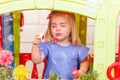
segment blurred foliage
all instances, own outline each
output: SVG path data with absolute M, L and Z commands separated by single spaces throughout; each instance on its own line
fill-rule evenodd
M 98 80 L 98 78 L 99 74 L 95 71 L 90 71 L 92 72 L 89 72 L 85 74 L 80 76 L 80 80 Z
M 12 71 L 13 71 L 11 67 L 9 66 L 1 66 L 0 64 L 0 80 L 13 80 Z
M 79 80 L 98 80 L 98 78 L 99 74 L 95 71 L 91 71 L 85 74 L 80 76 Z M 50 75 L 48 80 L 62 80 L 62 79 L 58 77 L 55 73 L 50 72 Z
M 58 77 L 55 73 L 51 72 L 50 71 L 50 75 L 48 80 L 60 80 L 62 79 Z

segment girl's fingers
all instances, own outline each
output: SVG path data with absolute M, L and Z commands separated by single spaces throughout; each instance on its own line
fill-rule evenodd
M 33 44 L 37 45 L 42 41 L 44 40 L 44 35 L 42 34 L 36 34 L 35 37 L 34 41 L 33 39 Z
M 79 74 L 80 76 L 79 71 L 80 70 L 75 69 L 72 70 L 72 74 L 75 78 L 79 78 Z
M 33 44 L 37 45 L 37 43 L 38 45 L 40 41 L 35 40 L 34 42 L 33 40 Z
M 41 39 L 38 34 L 37 36 L 36 34 L 35 38 L 37 39 Z
M 39 38 L 39 35 L 35 35 L 35 39 L 33 40 L 33 44 L 36 45 L 37 45 L 41 42 L 41 38 Z

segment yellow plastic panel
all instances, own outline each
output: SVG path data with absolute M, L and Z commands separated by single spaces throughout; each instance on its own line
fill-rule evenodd
M 103 1 L 101 0 L 100 0 L 101 2 L 94 0 L 4 0 L 6 1 L 2 0 L 0 2 L 0 14 L 1 14 L 14 11 L 26 10 L 33 9 L 50 9 L 61 10 L 71 12 L 80 14 L 86 16 L 93 18 L 96 18 L 98 12 L 101 6 Z
M 83 4 L 87 6 L 95 8 L 99 8 L 99 6 L 101 6 L 104 1 L 105 0 L 60 0 L 62 1 L 73 2 L 71 3 Z
M 118 10 L 119 6 L 118 8 L 117 5 L 111 1 L 107 1 L 106 4 L 105 2 L 98 14 L 96 21 L 95 31 L 94 42 L 95 46 L 94 44 L 94 70 L 98 71 L 100 74 L 99 79 L 97 80 L 110 80 L 107 77 L 106 71 L 107 71 L 108 66 L 109 66 L 114 62 L 115 62 L 116 45 L 117 37 L 116 38 L 117 31 L 117 18 L 120 10 Z
M 2 3 L 6 3 L 11 1 L 13 0 L 0 0 L 0 5 Z
M 19 10 L 31 9 L 35 9 L 35 0 L 10 0 L 12 1 L 7 3 L 1 4 L 0 5 L 0 14 L 1 14 L 14 11 L 19 11 L 17 10 L 21 11 Z
M 75 0 L 55 0 L 54 5 L 54 9 L 59 10 L 61 10 L 71 12 L 77 13 L 88 17 L 95 18 L 96 18 L 98 12 L 100 8 L 100 5 L 96 5 L 86 1 L 87 0 L 76 1 L 78 0 L 73 1 Z
M 38 9 L 52 9 L 53 5 L 53 2 L 55 1 L 51 0 L 37 0 L 36 3 L 37 10 Z
M 116 7 L 119 11 L 120 13 L 120 0 L 114 0 L 116 1 L 112 0 L 111 3 L 111 5 Z

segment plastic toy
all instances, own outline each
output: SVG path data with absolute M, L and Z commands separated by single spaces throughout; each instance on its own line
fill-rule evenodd
M 119 30 L 119 41 L 118 52 L 117 56 L 118 54 L 118 59 L 108 67 L 107 71 L 107 75 L 110 79 L 111 80 L 120 80 L 120 28 Z M 111 73 L 114 68 L 115 70 L 115 75 L 114 73 L 115 77 L 113 77 Z M 120 27 L 120 25 L 118 26 Z
M 43 41 L 44 39 L 45 38 L 43 33 L 40 33 L 39 36 Z

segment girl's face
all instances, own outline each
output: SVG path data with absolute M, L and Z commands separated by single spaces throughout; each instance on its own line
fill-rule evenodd
M 50 26 L 51 32 L 53 36 L 54 37 L 58 39 L 59 41 L 68 40 L 69 40 L 71 31 L 71 29 L 68 22 L 67 17 L 68 16 L 63 15 L 65 16 L 61 15 L 63 16 L 52 16 L 51 21 L 51 25 Z

